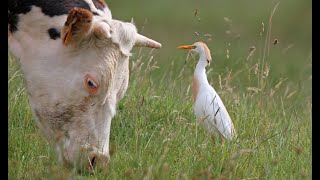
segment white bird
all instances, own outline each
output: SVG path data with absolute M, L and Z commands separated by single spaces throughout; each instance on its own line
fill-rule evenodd
M 206 72 L 206 66 L 209 65 L 212 59 L 211 56 L 210 51 L 206 44 L 202 42 L 197 42 L 192 45 L 179 46 L 176 48 L 183 49 L 190 49 L 191 51 L 199 54 L 199 60 L 196 66 L 192 83 L 192 92 L 194 105 L 193 106 L 196 117 L 199 124 L 209 131 L 209 133 L 218 137 L 222 135 L 226 139 L 231 140 L 236 136 L 236 132 L 232 121 L 222 101 L 217 93 L 213 88 L 208 82 Z

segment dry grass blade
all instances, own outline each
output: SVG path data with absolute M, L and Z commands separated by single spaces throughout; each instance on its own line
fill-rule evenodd
M 232 154 L 230 160 L 234 160 L 238 158 L 240 156 L 244 154 L 248 154 L 255 153 L 258 151 L 251 149 L 243 149 L 239 151 Z

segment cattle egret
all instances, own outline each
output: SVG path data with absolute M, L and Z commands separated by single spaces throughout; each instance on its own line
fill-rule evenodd
M 213 88 L 208 82 L 205 67 L 210 64 L 211 60 L 212 60 L 211 56 L 210 51 L 206 44 L 202 42 L 197 42 L 192 45 L 179 46 L 176 48 L 183 49 L 188 49 L 194 52 L 199 54 L 199 60 L 196 66 L 192 83 L 192 93 L 194 105 L 193 106 L 197 121 L 200 125 L 209 131 L 209 133 L 218 137 L 222 135 L 225 139 L 230 140 L 234 138 L 236 134 L 233 123 L 222 101 L 217 93 Z

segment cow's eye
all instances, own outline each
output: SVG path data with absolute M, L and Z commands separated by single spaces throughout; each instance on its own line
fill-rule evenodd
M 88 78 L 87 84 L 92 88 L 97 88 L 97 86 L 95 82 L 93 80 L 89 79 Z
M 99 85 L 97 82 L 91 75 L 87 74 L 84 79 L 84 83 L 86 87 L 90 92 L 93 95 L 95 95 L 97 92 Z

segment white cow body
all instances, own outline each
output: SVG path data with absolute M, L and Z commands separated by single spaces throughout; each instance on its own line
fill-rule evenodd
M 38 126 L 48 140 L 56 149 L 60 159 L 63 163 L 79 166 L 88 165 L 88 158 L 92 161 L 99 156 L 109 158 L 109 137 L 112 117 L 115 115 L 117 102 L 123 97 L 128 87 L 129 73 L 129 60 L 130 52 L 134 45 L 139 45 L 156 48 L 161 47 L 159 43 L 138 34 L 135 26 L 131 23 L 126 23 L 112 19 L 111 13 L 107 6 L 102 1 L 94 0 L 82 0 L 82 4 L 91 8 L 85 10 L 77 4 L 78 9 L 73 9 L 72 3 L 77 2 L 72 0 L 60 1 L 70 7 L 67 14 L 53 15 L 45 11 L 46 7 L 37 1 L 31 6 L 32 0 L 21 0 L 20 4 L 16 2 L 15 6 L 8 11 L 14 20 L 17 16 L 18 23 L 10 23 L 10 16 L 8 27 L 8 42 L 10 51 L 19 60 L 21 67 L 32 110 Z M 19 13 L 19 6 L 28 6 L 22 2 L 29 2 L 30 11 Z

